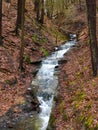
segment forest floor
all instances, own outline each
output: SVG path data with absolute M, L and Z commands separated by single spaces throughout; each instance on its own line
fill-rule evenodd
M 65 57 L 66 58 L 68 62 L 65 64 L 61 66 L 61 69 L 59 77 L 60 81 L 59 84 L 60 88 L 58 94 L 58 95 L 55 100 L 56 100 L 56 102 L 55 107 L 51 116 L 50 123 L 51 124 L 52 122 L 53 127 L 56 127 L 56 130 L 86 130 L 84 129 L 91 130 L 98 130 L 98 75 L 97 77 L 93 77 L 92 70 L 91 61 L 91 57 L 89 41 L 88 33 L 87 28 L 87 22 L 84 24 L 86 25 L 84 29 L 83 28 L 81 32 L 79 35 L 78 39 L 78 43 L 76 47 L 75 47 L 66 54 Z M 82 16 L 85 18 L 82 12 Z M 97 22 L 97 23 L 98 26 L 98 22 L 98 19 Z M 98 29 L 97 25 L 97 27 L 97 31 Z
M 86 17 L 86 10 L 81 12 L 82 11 L 75 11 L 76 9 L 71 8 L 65 13 L 68 14 L 68 13 L 72 16 L 68 17 L 68 18 L 70 22 L 66 27 L 66 30 L 70 30 L 78 32 L 79 31 L 80 32 L 78 38 L 78 43 L 76 47 L 75 47 L 66 54 L 65 57 L 66 58 L 68 62 L 60 67 L 59 84 L 60 88 L 59 89 L 58 96 L 55 98 L 56 102 L 55 106 L 51 115 L 50 123 L 50 127 L 51 126 L 57 130 L 86 130 L 84 129 L 91 130 L 98 130 L 98 75 L 97 77 L 93 77 L 92 71 L 91 58 L 90 48 L 89 41 L 87 24 Z M 70 24 L 71 22 L 72 24 L 72 25 L 69 29 Z M 98 19 L 97 20 L 97 24 L 95 25 L 98 25 Z M 97 17 L 98 15 L 98 10 L 97 12 Z M 97 27 L 97 32 L 98 30 L 98 26 Z M 98 2 L 97 0 L 97 4 L 98 6 Z M 81 27 L 81 25 L 85 25 Z M 98 38 L 97 36 L 97 40 L 98 42 Z
M 59 78 L 60 80 L 60 88 L 57 99 L 56 100 L 56 104 L 55 109 L 53 115 L 54 117 L 52 118 L 57 119 L 53 122 L 55 122 L 56 130 L 83 130 L 88 129 L 92 130 L 94 129 L 98 130 L 98 88 L 97 90 L 98 84 L 98 75 L 97 77 L 93 77 L 92 75 L 92 71 L 90 53 L 90 49 L 88 39 L 87 30 L 85 29 L 80 35 L 80 40 L 79 38 L 78 44 L 79 46 L 72 49 L 69 53 L 65 55 L 65 58 L 67 58 L 68 62 L 65 64 L 61 66 L 61 70 Z
M 12 112 L 14 113 L 14 117 L 18 118 L 19 113 L 21 113 L 21 108 L 17 107 L 17 105 L 21 105 L 25 104 L 25 97 L 27 90 L 31 85 L 31 81 L 32 81 L 35 75 L 35 74 L 39 67 L 41 59 L 49 54 L 53 51 L 55 46 L 58 46 L 55 41 L 56 38 L 55 33 L 56 29 L 53 25 L 51 21 L 48 20 L 44 26 L 42 26 L 36 22 L 36 20 L 32 19 L 36 17 L 33 12 L 33 5 L 31 5 L 27 0 L 26 6 L 27 12 L 26 10 L 25 17 L 25 35 L 24 39 L 25 43 L 24 56 L 24 62 L 23 66 L 25 70 L 22 73 L 19 69 L 19 62 L 20 52 L 21 40 L 20 36 L 16 36 L 14 32 L 15 28 L 17 10 L 16 1 L 12 1 L 10 9 L 8 10 L 4 2 L 3 5 L 3 9 L 4 7 L 3 14 L 3 25 L 2 29 L 3 33 L 3 46 L 0 46 L 0 117 L 2 117 L 8 113 L 13 106 Z M 58 44 L 63 42 L 65 38 L 62 34 L 60 35 L 58 39 Z M 31 108 L 29 109 L 37 111 L 37 106 L 35 109 L 35 105 L 32 104 Z M 0 121 L 2 121 L 2 118 L 0 118 Z

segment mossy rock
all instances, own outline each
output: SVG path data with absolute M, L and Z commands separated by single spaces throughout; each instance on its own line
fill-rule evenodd
M 47 129 L 48 130 L 56 130 L 56 128 L 55 124 L 56 120 L 52 112 L 50 118 L 49 123 Z

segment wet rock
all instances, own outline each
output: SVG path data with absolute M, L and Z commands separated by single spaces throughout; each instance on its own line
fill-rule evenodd
M 37 90 L 31 89 L 33 88 L 28 88 L 26 94 L 28 98 L 27 99 L 29 102 L 34 102 L 39 103 L 37 97 Z M 31 101 L 30 100 L 31 97 Z
M 35 69 L 32 73 L 34 77 L 35 77 L 38 71 L 39 71 L 38 67 L 37 69 Z
M 58 71 L 59 70 L 59 66 L 55 66 L 55 71 Z
M 43 97 L 44 102 L 45 101 L 49 100 L 52 96 L 52 93 L 44 92 L 40 92 L 39 95 L 39 97 Z
M 53 114 L 54 113 L 51 113 L 48 125 L 47 130 L 56 130 L 56 126 L 54 124 L 55 120 L 56 120 Z
M 26 97 L 26 104 L 24 105 L 24 109 L 23 110 L 27 112 L 35 111 L 39 112 L 39 106 L 40 104 L 37 98 L 37 97 L 36 93 L 34 89 L 30 87 L 30 88 L 27 89 L 25 99 Z
M 34 79 L 31 83 L 31 84 L 33 87 L 34 89 L 34 86 L 38 86 L 38 82 L 35 80 Z M 31 88 L 32 88 L 32 87 L 31 86 Z
M 55 69 L 59 68 L 58 64 L 56 67 L 55 65 Z
M 42 59 L 35 61 L 31 61 L 30 64 L 36 65 L 40 65 L 42 61 Z
M 67 63 L 67 60 L 65 59 L 60 59 L 62 60 L 58 61 L 58 64 L 63 64 Z
M 33 97 L 35 97 L 37 94 L 39 87 L 37 83 L 36 82 L 36 81 L 33 82 L 32 80 L 32 83 L 30 87 L 26 89 L 28 90 L 25 92 Z
M 25 105 L 23 110 L 26 112 L 36 111 L 39 112 L 40 111 L 39 107 L 39 104 L 38 104 L 34 102 L 30 103 L 31 102 L 27 102 Z
M 32 97 L 35 95 L 32 88 L 28 87 L 30 88 L 27 88 L 26 95 L 30 95 Z

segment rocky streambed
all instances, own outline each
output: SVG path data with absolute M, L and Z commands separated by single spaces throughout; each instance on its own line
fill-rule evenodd
M 71 39 L 67 42 L 62 45 L 58 48 L 55 48 L 55 50 L 51 55 L 46 58 L 42 60 L 41 66 L 35 77 L 32 82 L 30 87 L 28 88 L 26 96 L 27 102 L 22 106 L 18 106 L 21 107 L 23 108 L 21 109 L 25 112 L 21 114 L 20 113 L 21 118 L 20 120 L 16 120 L 17 114 L 10 118 L 10 114 L 13 115 L 9 112 L 7 116 L 6 115 L 6 120 L 10 120 L 7 123 L 8 128 L 4 123 L 4 119 L 2 119 L 3 123 L 3 124 L 0 129 L 1 130 L 39 130 L 46 130 L 48 125 L 52 109 L 54 102 L 54 98 L 58 88 L 58 68 L 60 64 L 67 62 L 66 59 L 60 60 L 63 58 L 64 54 L 68 52 L 76 43 L 76 35 L 70 35 Z M 38 111 L 36 112 L 32 112 L 32 109 L 33 111 L 35 106 L 35 111 Z M 33 107 L 32 105 L 33 103 Z M 13 121 L 14 119 L 15 121 Z M 12 119 L 13 117 L 13 120 Z M 6 122 L 5 123 L 6 125 Z

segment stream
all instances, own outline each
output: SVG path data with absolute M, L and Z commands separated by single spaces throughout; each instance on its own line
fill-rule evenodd
M 11 130 L 46 130 L 47 128 L 51 113 L 51 112 L 54 102 L 53 100 L 58 87 L 58 75 L 56 69 L 57 69 L 59 65 L 59 61 L 63 58 L 64 54 L 66 54 L 71 48 L 73 46 L 77 43 L 76 40 L 76 35 L 70 35 L 71 38 L 70 41 L 67 42 L 59 47 L 60 48 L 55 48 L 55 50 L 51 55 L 47 57 L 43 60 L 40 68 L 35 78 L 32 82 L 32 85 L 37 86 L 39 86 L 37 94 L 37 97 L 40 103 L 40 109 L 41 111 L 39 113 L 30 115 L 30 117 L 22 121 L 21 121 L 13 128 Z M 6 130 L 10 130 L 11 129 L 8 129 Z

